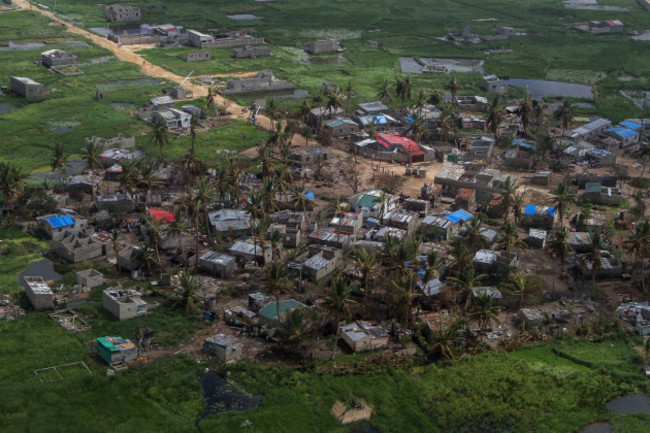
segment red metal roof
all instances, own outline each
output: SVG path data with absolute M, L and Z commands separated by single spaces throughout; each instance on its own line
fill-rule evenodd
M 617 25 L 616 24 L 613 20 L 608 20 L 606 21 L 608 25 L 613 26 Z
M 388 148 L 391 146 L 401 146 L 402 150 L 408 153 L 416 155 L 424 155 L 424 151 L 422 151 L 416 142 L 406 137 L 398 135 L 380 133 L 377 136 L 376 141 L 384 147 Z
M 156 221 L 168 222 L 172 222 L 175 221 L 174 214 L 170 212 L 164 210 L 152 209 L 148 209 L 148 211 L 151 217 Z

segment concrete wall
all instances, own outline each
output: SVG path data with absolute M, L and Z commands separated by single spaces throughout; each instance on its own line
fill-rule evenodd
M 206 51 L 207 52 L 200 52 L 195 52 L 189 53 L 185 56 L 184 60 L 187 62 L 191 62 L 204 61 L 211 60 L 211 53 Z
M 234 58 L 253 58 L 269 56 L 271 55 L 271 51 L 270 47 L 266 46 L 253 46 L 247 45 L 242 48 L 234 48 L 232 56 Z
M 225 48 L 241 46 L 249 45 L 253 45 L 264 44 L 265 42 L 264 38 L 255 38 L 252 37 L 248 38 L 231 38 L 215 39 L 214 41 L 201 43 L 200 48 L 204 49 L 209 48 Z
M 10 82 L 11 90 L 20 96 L 28 98 L 31 97 L 39 97 L 45 95 L 45 90 L 42 84 L 34 82 L 30 83 L 26 83 L 20 80 L 16 77 L 11 77 Z
M 144 309 L 138 307 L 142 305 L 144 301 L 140 302 L 120 302 L 109 295 L 108 295 L 107 291 L 113 289 L 108 289 L 103 292 L 102 299 L 102 306 L 108 311 L 121 321 L 131 319 L 146 314 L 146 303 L 144 303 Z

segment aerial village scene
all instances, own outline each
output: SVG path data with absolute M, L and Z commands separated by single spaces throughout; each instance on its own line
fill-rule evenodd
M 527 432 L 650 433 L 650 271 L 650 114 L 646 113 L 650 60 L 650 2 L 646 0 L 541 0 L 326 2 L 322 0 L 154 1 L 102 4 L 77 0 L 1 0 L 0 17 L 0 432 Z

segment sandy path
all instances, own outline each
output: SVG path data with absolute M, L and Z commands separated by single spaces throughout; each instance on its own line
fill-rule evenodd
M 185 78 L 147 61 L 141 56 L 134 52 L 143 48 L 151 48 L 151 45 L 118 46 L 118 45 L 101 36 L 97 35 L 66 22 L 57 17 L 51 12 L 34 7 L 26 0 L 14 0 L 13 3 L 23 9 L 34 10 L 51 19 L 66 26 L 68 31 L 92 40 L 96 44 L 111 51 L 118 59 L 138 65 L 141 73 L 154 77 L 162 77 L 177 83 L 181 83 Z M 203 97 L 207 96 L 209 86 L 193 84 L 188 80 L 183 84 L 183 88 L 192 92 L 194 98 Z M 246 119 L 247 115 L 241 112 L 243 107 L 230 101 L 229 110 L 232 114 L 232 118 Z M 271 123 L 269 119 L 263 116 L 258 116 L 258 125 L 271 130 Z M 225 99 L 221 95 L 216 95 L 215 102 L 222 106 Z M 244 77 L 254 75 L 256 72 L 246 72 L 237 75 Z

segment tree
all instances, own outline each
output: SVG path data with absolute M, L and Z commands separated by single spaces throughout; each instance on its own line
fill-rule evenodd
M 143 243 L 139 243 L 137 247 L 137 254 L 136 258 L 139 264 L 141 269 L 143 268 L 147 275 L 151 275 L 153 266 L 157 264 L 159 265 L 159 262 L 157 262 L 153 250 Z
M 115 252 L 115 264 L 117 269 L 119 270 L 118 256 L 119 252 L 119 246 L 120 248 L 119 241 L 118 243 L 120 237 L 119 232 L 115 229 L 114 229 L 111 234 L 111 240 L 114 252 Z
M 0 162 L 0 191 L 4 199 L 4 204 L 6 208 L 9 208 L 11 203 L 14 198 L 20 195 L 26 175 L 20 172 L 17 166 L 10 162 Z
M 467 269 L 471 267 L 474 254 L 470 251 L 460 239 L 456 239 L 451 243 L 452 248 L 450 252 L 450 257 L 449 270 L 457 277 L 464 273 Z
M 527 192 L 525 189 L 523 192 L 516 192 L 513 197 L 512 203 L 513 207 L 513 215 L 516 225 L 520 224 L 522 217 L 522 210 Z
M 644 294 L 646 293 L 645 276 L 645 260 L 650 254 L 650 221 L 646 218 L 644 221 L 636 225 L 634 233 L 630 233 L 625 243 L 627 250 L 635 255 L 635 261 L 641 263 L 641 280 L 642 290 Z
M 422 280 L 425 285 L 434 277 L 438 275 L 439 272 L 443 265 L 443 261 L 440 256 L 438 252 L 433 249 L 427 253 L 425 260 L 421 262 L 422 269 L 423 273 L 422 276 Z
M 181 304 L 184 310 L 188 312 L 192 310 L 194 294 L 197 288 L 197 284 L 194 277 L 191 273 L 185 271 L 180 274 L 179 281 L 180 285 L 182 289 L 182 295 Z
M 384 78 L 383 82 L 380 88 L 380 89 L 376 95 L 376 97 L 380 99 L 384 104 L 389 105 L 392 99 L 390 83 L 388 79 L 389 78 Z
M 296 345 L 300 344 L 309 330 L 309 328 L 305 321 L 305 316 L 302 308 L 296 308 L 285 313 L 284 317 L 278 318 L 279 324 L 278 329 L 280 337 L 285 348 L 291 348 L 296 349 Z
M 428 355 L 436 358 L 441 358 L 445 360 L 455 362 L 456 358 L 456 349 L 462 341 L 465 324 L 464 320 L 455 318 L 445 324 L 441 319 L 431 331 L 431 336 L 429 340 Z
M 497 244 L 499 248 L 506 248 L 507 253 L 509 257 L 511 252 L 512 247 L 519 247 L 523 248 L 527 245 L 523 241 L 518 238 L 517 227 L 515 224 L 507 220 L 503 225 L 498 235 L 497 240 Z
M 404 110 L 406 106 L 406 101 L 412 99 L 412 92 L 413 88 L 410 76 L 405 77 L 407 78 L 401 79 L 396 80 L 396 94 L 401 100 L 401 109 Z
M 281 117 L 281 110 L 274 98 L 270 98 L 266 105 L 265 112 L 266 116 L 271 120 L 271 127 L 272 131 L 276 131 L 275 126 L 275 121 Z M 279 126 L 278 129 L 279 131 Z
M 164 148 L 169 145 L 168 129 L 165 123 L 161 121 L 158 122 L 153 125 L 153 134 L 149 140 L 149 144 L 152 144 L 158 147 L 159 151 L 159 161 L 164 164 L 165 163 L 164 156 Z
M 343 95 L 338 90 L 330 92 L 328 100 L 326 104 L 326 107 L 329 112 L 330 116 L 334 113 L 336 113 L 336 110 L 342 107 L 342 103 Z
M 518 297 L 518 301 L 517 308 L 521 309 L 523 305 L 525 295 L 529 293 L 532 289 L 532 285 L 530 279 L 523 274 L 514 272 L 510 274 L 509 288 L 511 292 Z
M 498 137 L 498 127 L 501 122 L 502 117 L 504 113 L 504 109 L 500 103 L 500 95 L 497 94 L 493 99 L 491 103 L 488 108 L 487 115 L 487 126 L 492 132 L 496 141 Z
M 563 222 L 564 214 L 569 205 L 575 203 L 576 199 L 575 194 L 571 190 L 567 182 L 566 181 L 562 181 L 555 190 L 552 190 L 551 193 L 555 196 L 552 200 L 552 202 L 555 206 L 559 214 L 560 220 L 560 226 L 563 226 Z
M 69 155 L 66 150 L 66 147 L 64 143 L 55 143 L 50 147 L 51 155 L 51 166 L 52 170 L 58 170 L 59 174 L 59 181 L 62 187 L 63 185 L 63 170 L 67 162 Z
M 501 308 L 495 304 L 495 297 L 488 293 L 480 293 L 475 299 L 471 308 L 469 316 L 471 321 L 477 323 L 480 330 L 479 335 L 485 335 L 487 330 L 493 322 L 501 323 L 500 322 L 497 315 L 501 310 Z
M 302 122 L 306 122 L 310 115 L 313 107 L 311 105 L 305 98 L 298 109 L 298 114 Z
M 101 148 L 95 144 L 95 141 L 91 140 L 87 140 L 86 144 L 82 150 L 84 155 L 84 160 L 86 164 L 86 168 L 90 170 L 92 175 L 92 197 L 93 203 L 96 197 L 96 193 L 95 174 L 96 170 L 100 170 L 104 167 L 100 161 Z
M 424 120 L 420 114 L 416 114 L 413 118 L 413 122 L 411 124 L 409 128 L 409 132 L 416 142 L 420 141 L 423 135 L 427 133 L 427 128 L 425 127 Z
M 585 262 L 591 265 L 592 288 L 592 292 L 595 292 L 595 282 L 597 274 L 602 270 L 602 254 L 601 237 L 599 232 L 591 232 L 590 235 L 590 251 L 586 254 L 584 258 Z
M 460 88 L 460 87 L 457 82 L 456 77 L 455 75 L 452 75 L 450 81 L 447 86 L 446 88 L 451 92 L 452 102 L 453 103 L 455 102 L 457 93 Z
M 427 102 L 427 97 L 424 91 L 420 91 L 418 94 L 415 105 L 415 107 L 417 111 L 417 116 L 422 119 L 423 114 L 423 110 Z
M 564 135 L 565 131 L 569 128 L 572 122 L 574 117 L 575 117 L 574 106 L 567 101 L 564 101 L 562 105 L 554 112 L 554 117 L 561 122 L 562 126 L 562 134 Z
M 350 315 L 350 305 L 354 303 L 354 301 L 350 299 L 351 289 L 349 284 L 344 280 L 342 276 L 338 275 L 332 278 L 327 296 L 325 298 L 325 307 L 330 315 L 334 317 L 334 321 L 336 328 L 336 334 L 331 359 L 335 359 L 336 349 L 340 336 L 340 328 L 339 323 L 341 319 Z
M 560 255 L 561 259 L 562 267 L 562 273 L 566 272 L 565 271 L 567 257 L 569 252 L 573 250 L 569 242 L 569 231 L 564 227 L 562 227 L 554 233 L 554 236 L 550 244 L 550 249 L 556 253 Z
M 489 242 L 488 238 L 483 234 L 483 228 L 481 222 L 479 218 L 473 218 L 467 226 L 463 229 L 461 237 L 466 246 L 471 249 L 474 255 L 478 249 L 485 248 Z
M 215 100 L 216 94 L 213 88 L 209 86 L 208 91 L 208 92 L 206 96 L 206 104 L 208 113 L 213 116 L 216 114 L 216 107 Z
M 279 247 L 283 242 L 283 238 L 282 234 L 279 229 L 272 229 L 269 234 L 269 241 L 271 245 L 272 251 L 272 261 L 281 259 Z
M 466 314 L 470 305 L 473 294 L 473 289 L 477 283 L 486 278 L 488 275 L 482 274 L 475 276 L 474 271 L 471 267 L 469 272 L 465 272 L 460 278 L 454 277 L 449 277 L 447 281 L 454 284 L 461 294 L 465 300 L 465 302 L 463 310 Z
M 159 245 L 163 232 L 163 224 L 162 220 L 158 220 L 150 216 L 146 215 L 144 217 L 144 221 L 148 228 L 148 232 L 149 246 L 153 248 L 156 254 L 157 261 L 162 268 L 162 263 L 160 258 L 159 249 Z
M 528 129 L 530 122 L 532 111 L 532 107 L 531 96 L 527 89 L 525 95 L 525 96 L 519 107 L 520 118 L 522 125 L 524 136 L 528 136 Z
M 405 320 L 405 327 L 409 329 L 412 327 L 413 319 L 413 304 L 416 297 L 415 289 L 417 281 L 417 277 L 415 272 L 411 270 L 407 270 L 400 278 L 398 281 L 392 280 L 393 290 L 393 304 L 397 311 L 401 313 Z
M 371 281 L 377 274 L 379 270 L 379 266 L 375 255 L 364 248 L 360 248 L 353 251 L 353 256 L 357 271 L 361 274 L 363 290 L 364 290 L 364 304 L 365 306 L 371 291 Z
M 185 248 L 185 234 L 189 229 L 189 225 L 185 221 L 185 216 L 182 207 L 178 206 L 175 206 L 174 211 L 174 217 L 173 221 L 167 223 L 167 227 L 165 231 L 167 234 L 178 237 L 179 245 L 183 259 L 183 265 L 186 270 L 189 265 L 187 254 Z M 198 250 L 195 254 L 195 259 L 198 260 Z
M 347 113 L 350 114 L 351 112 L 351 103 L 352 97 L 354 94 L 353 84 L 352 80 L 349 80 L 347 85 L 345 89 L 345 93 L 347 101 Z
M 280 320 L 280 300 L 279 298 L 282 291 L 292 291 L 290 288 L 290 282 L 287 276 L 286 267 L 284 263 L 280 262 L 273 262 L 268 264 L 265 268 L 266 285 L 269 291 L 271 292 L 275 299 L 276 305 L 276 312 L 277 320 Z
M 323 92 L 322 88 L 318 88 L 314 94 L 311 98 L 311 102 L 312 106 L 318 106 L 317 128 L 319 131 L 324 115 L 323 104 L 325 101 L 325 96 Z
M 155 187 L 160 183 L 157 172 L 158 166 L 152 161 L 141 160 L 136 163 L 138 172 L 139 186 L 144 187 L 147 193 L 147 197 L 146 201 L 148 206 L 149 200 L 149 193 L 153 193 L 155 191 Z
M 359 169 L 357 165 L 348 157 L 343 164 L 341 171 L 342 177 L 346 184 L 352 188 L 353 194 L 357 194 L 359 189 L 362 184 L 361 174 Z
M 514 202 L 514 196 L 518 188 L 517 181 L 510 176 L 508 176 L 505 181 L 503 186 L 502 199 L 502 204 L 504 208 L 504 221 L 508 221 L 509 209 L 513 206 Z
M 133 160 L 122 160 L 121 163 L 122 171 L 119 177 L 119 182 L 121 186 L 124 190 L 124 205 L 125 217 L 129 210 L 128 206 L 128 202 L 132 195 L 131 195 L 136 184 L 138 179 L 138 168 L 136 162 Z

